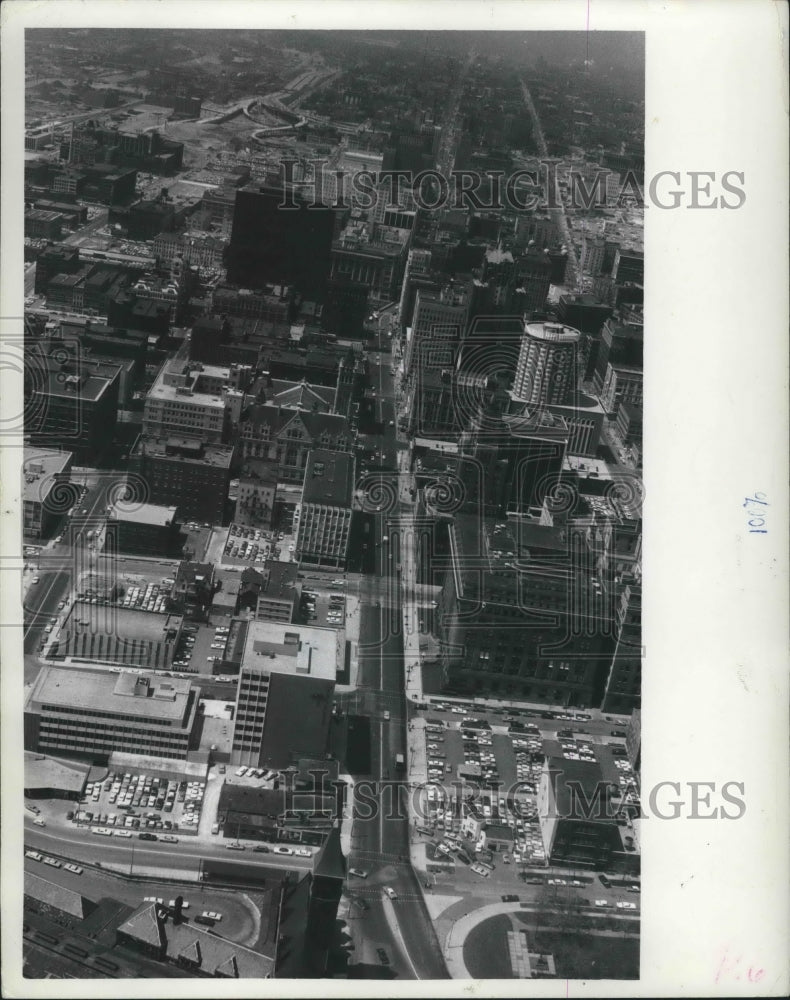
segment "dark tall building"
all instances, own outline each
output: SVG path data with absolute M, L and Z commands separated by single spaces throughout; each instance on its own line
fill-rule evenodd
M 335 931 L 335 924 L 346 873 L 345 859 L 341 847 L 339 823 L 336 821 L 315 863 L 307 918 L 306 947 L 306 956 L 315 976 L 326 976 L 330 948 Z
M 336 214 L 331 208 L 324 206 L 310 207 L 295 194 L 271 187 L 239 189 L 236 197 L 230 245 L 228 251 L 228 278 L 232 283 L 255 289 L 271 284 L 293 284 L 304 298 L 323 301 L 329 269 Z
M 233 448 L 181 438 L 153 439 L 140 436 L 131 455 L 131 467 L 150 485 L 150 499 L 153 504 L 178 506 L 179 511 L 184 518 L 212 524 L 225 524 L 227 513 L 227 500 L 234 455 Z
M 120 386 L 121 366 L 86 359 L 72 355 L 53 344 L 49 352 L 43 344 L 37 344 L 25 351 L 25 435 L 30 444 L 44 448 L 67 448 L 75 454 L 75 461 L 82 463 L 98 463 L 111 445 L 116 425 Z

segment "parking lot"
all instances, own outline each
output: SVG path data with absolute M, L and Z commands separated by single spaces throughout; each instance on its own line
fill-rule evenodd
M 326 627 L 342 628 L 345 624 L 346 606 L 345 594 L 337 592 L 326 593 L 315 590 L 304 589 L 302 593 L 300 608 L 300 617 L 307 625 Z
M 425 845 L 429 871 L 441 872 L 468 870 L 473 878 L 512 881 L 524 876 L 524 865 L 545 866 L 546 854 L 539 825 L 537 798 L 545 758 L 598 762 L 605 780 L 618 787 L 622 800 L 638 808 L 638 780 L 627 758 L 621 729 L 605 731 L 613 720 L 594 720 L 590 713 L 520 711 L 435 702 L 418 713 L 413 725 L 418 739 L 416 759 L 424 763 L 424 780 L 430 783 L 424 790 L 418 834 Z M 479 818 L 476 826 L 468 817 L 472 803 Z M 497 842 L 487 843 L 492 832 Z M 591 735 L 588 728 L 599 731 Z
M 292 562 L 295 545 L 294 538 L 282 531 L 271 531 L 239 525 L 232 523 L 229 528 L 222 556 L 222 564 L 232 566 L 258 566 L 268 559 Z
M 226 654 L 231 628 L 229 624 L 207 625 L 192 623 L 183 626 L 179 640 L 175 649 L 173 665 L 174 670 L 190 673 L 212 674 L 222 662 Z
M 93 833 L 102 836 L 130 837 L 136 834 L 142 839 L 161 839 L 172 842 L 174 834 L 197 834 L 205 790 L 205 780 L 156 777 L 144 773 L 110 772 L 105 779 L 88 783 L 73 818 L 75 822 L 90 826 Z

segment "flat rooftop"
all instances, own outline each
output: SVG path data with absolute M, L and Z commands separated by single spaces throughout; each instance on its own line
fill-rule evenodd
M 86 601 L 76 601 L 72 607 L 66 623 L 67 630 L 74 631 L 82 624 L 89 628 L 99 619 L 111 624 L 112 629 L 119 641 L 174 642 L 183 624 L 183 616 L 171 614 L 146 611 L 141 609 L 106 606 L 97 607 Z
M 206 444 L 197 440 L 178 437 L 158 438 L 145 436 L 140 438 L 134 453 L 156 458 L 169 458 L 182 462 L 189 462 L 223 468 L 230 467 L 233 455 L 233 447 L 215 444 Z
M 125 512 L 115 507 L 111 515 L 111 520 L 122 522 L 163 527 L 172 526 L 176 518 L 177 507 L 173 507 L 150 504 L 143 504 L 135 509 Z
M 187 716 L 190 694 L 200 690 L 192 687 L 191 681 L 174 678 L 161 679 L 129 672 L 116 673 L 45 666 L 41 670 L 31 689 L 26 706 L 45 705 L 61 708 L 72 708 L 87 711 L 100 711 L 135 717 L 153 722 L 174 722 L 180 725 Z
M 34 501 L 43 502 L 55 484 L 54 477 L 64 473 L 72 458 L 72 453 L 67 451 L 55 451 L 25 447 L 24 452 L 23 481 L 23 501 Z
M 303 493 L 303 502 L 342 507 L 350 507 L 353 494 L 353 480 L 354 464 L 352 454 L 322 450 L 318 449 L 310 452 L 305 473 Z
M 30 752 L 24 752 L 24 789 L 29 790 L 38 788 L 45 789 L 58 789 L 66 791 L 81 792 L 86 782 L 90 768 L 90 764 L 83 765 L 38 753 Z
M 344 634 L 341 630 L 327 629 L 259 621 L 249 621 L 242 661 L 242 669 L 259 669 L 266 672 L 290 674 L 334 681 L 344 641 Z

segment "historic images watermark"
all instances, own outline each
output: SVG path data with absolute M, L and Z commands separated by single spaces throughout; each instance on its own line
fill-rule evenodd
M 344 782 L 329 778 L 328 772 L 311 769 L 312 785 L 298 788 L 286 780 L 281 789 L 284 815 L 297 815 L 303 811 L 332 818 L 341 811 L 360 820 L 377 819 L 382 813 L 385 820 L 427 822 L 438 804 L 443 808 L 454 802 L 464 802 L 468 816 L 478 812 L 482 820 L 484 800 L 505 799 L 509 811 L 517 818 L 542 821 L 565 820 L 588 822 L 658 819 L 663 820 L 740 820 L 746 813 L 745 783 L 741 781 L 693 781 L 663 780 L 640 792 L 633 786 L 623 790 L 609 782 L 581 783 L 578 779 L 566 776 L 562 769 L 551 767 L 544 771 L 538 783 L 518 781 L 510 785 L 499 783 L 482 786 L 469 782 L 455 781 L 444 784 L 430 782 L 418 783 L 397 780 L 365 778 L 355 781 L 352 788 Z M 330 801 L 335 801 L 335 810 L 325 808 Z
M 332 168 L 327 159 L 312 159 L 305 165 L 293 158 L 281 161 L 281 176 L 284 192 L 280 208 L 296 210 L 305 203 L 308 208 L 358 208 L 365 211 L 374 208 L 382 197 L 393 207 L 411 201 L 415 209 L 433 211 L 448 209 L 525 212 L 559 209 L 567 211 L 601 210 L 626 205 L 672 210 L 680 208 L 737 210 L 746 203 L 745 174 L 738 170 L 658 171 L 647 179 L 632 168 L 621 174 L 603 167 L 592 169 L 566 168 L 557 160 L 545 159 L 532 166 L 511 171 L 458 169 L 447 173 L 437 170 L 361 170 L 353 172 Z

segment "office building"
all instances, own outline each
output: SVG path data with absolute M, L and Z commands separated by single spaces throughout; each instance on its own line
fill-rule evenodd
M 477 515 L 458 514 L 449 529 L 450 559 L 440 602 L 442 627 L 442 662 L 445 686 L 452 691 L 557 704 L 599 706 L 614 645 L 611 598 L 597 579 L 592 555 L 581 537 L 517 517 L 503 522 L 485 521 L 481 527 Z
M 642 656 L 641 633 L 641 586 L 634 581 L 623 586 L 616 608 L 616 618 L 617 638 L 601 711 L 623 714 L 629 713 L 641 706 Z
M 568 403 L 577 385 L 577 362 L 580 337 L 579 331 L 557 323 L 526 321 L 513 384 L 513 394 L 531 407 Z
M 444 286 L 438 293 L 421 289 L 416 290 L 412 327 L 407 331 L 407 340 L 404 350 L 404 363 L 406 406 L 412 420 L 424 409 L 424 400 L 420 399 L 423 385 L 429 384 L 431 374 L 440 377 L 443 371 L 452 371 L 456 365 L 461 342 L 467 328 L 472 302 L 472 286 L 452 283 Z
M 606 782 L 598 762 L 569 760 L 561 757 L 547 757 L 541 775 L 538 793 L 538 809 L 544 846 L 550 866 L 579 870 L 615 872 L 637 875 L 640 869 L 640 858 L 630 827 L 617 824 L 618 804 L 612 797 L 610 783 Z M 593 805 L 585 809 L 585 801 Z
M 65 447 L 74 454 L 76 463 L 97 464 L 112 445 L 117 419 L 121 369 L 119 365 L 75 357 L 53 345 L 50 351 L 40 342 L 25 347 L 25 437 L 34 447 L 55 449 Z
M 539 512 L 547 495 L 551 495 L 559 483 L 570 436 L 568 424 L 563 417 L 546 410 L 505 412 L 499 415 L 494 412 L 486 412 L 480 412 L 460 441 L 457 473 L 465 483 L 468 509 L 477 508 L 486 516 L 502 517 L 508 514 Z
M 603 236 L 596 234 L 592 234 L 586 233 L 582 239 L 581 266 L 582 271 L 592 276 L 596 276 L 600 274 L 603 268 L 605 252 L 605 242 Z
M 177 506 L 182 519 L 211 524 L 222 524 L 228 521 L 228 496 L 234 461 L 235 450 L 232 446 L 204 444 L 192 437 L 182 438 L 176 437 L 154 438 L 141 435 L 135 444 L 130 455 L 130 467 L 149 484 L 151 502 L 167 506 Z
M 47 538 L 69 508 L 74 497 L 68 485 L 74 455 L 67 451 L 52 451 L 25 447 L 24 451 L 23 480 L 23 533 L 25 540 L 41 540 Z
M 155 677 L 128 672 L 117 673 L 46 666 L 41 669 L 27 696 L 24 713 L 25 750 L 105 762 L 115 752 L 185 760 L 190 749 L 195 728 L 200 690 L 188 680 Z
M 302 564 L 341 569 L 345 567 L 349 544 L 354 486 L 354 457 L 350 454 L 319 449 L 310 452 L 306 468 L 301 500 L 299 525 L 296 543 L 296 556 Z
M 201 200 L 199 212 L 197 218 L 199 226 L 204 230 L 216 232 L 222 238 L 229 239 L 232 231 L 237 189 L 232 187 L 212 189 L 205 191 Z
M 331 249 L 335 226 L 335 210 L 319 205 L 309 206 L 294 193 L 271 187 L 249 187 L 237 191 L 230 243 L 227 256 L 229 281 L 244 288 L 259 289 L 268 284 L 293 284 L 302 296 L 313 301 L 323 301 L 329 271 Z M 291 208 L 282 207 L 287 198 Z
M 612 272 L 613 282 L 618 285 L 633 284 L 641 286 L 644 284 L 644 252 L 639 249 L 627 247 L 619 247 L 615 254 Z
M 642 309 L 624 307 L 605 321 L 598 334 L 592 341 L 592 348 L 587 365 L 587 371 L 591 374 L 594 387 L 597 392 L 601 393 L 606 378 L 608 365 L 623 365 L 629 368 L 641 369 L 643 363 L 644 317 Z
M 249 369 L 236 365 L 225 367 L 173 359 L 163 366 L 145 400 L 143 418 L 143 434 L 150 438 L 178 437 L 195 439 L 205 444 L 220 444 L 228 440 L 232 428 L 238 424 L 245 390 L 252 374 Z
M 326 755 L 337 667 L 341 660 L 342 636 L 334 630 L 254 621 L 249 623 L 239 677 L 232 751 L 232 763 L 256 767 L 286 768 L 298 758 L 307 756 L 320 759 Z
M 57 240 L 61 239 L 64 222 L 64 217 L 60 213 L 37 208 L 26 210 L 24 217 L 24 236 L 32 238 L 45 238 L 51 240 Z
M 180 534 L 181 523 L 178 517 L 178 507 L 161 506 L 146 502 L 124 512 L 123 505 L 116 506 L 111 513 L 107 523 L 107 539 L 112 539 L 112 551 L 142 555 L 167 557 L 179 554 L 183 540 Z

